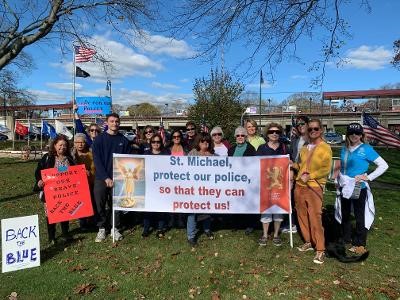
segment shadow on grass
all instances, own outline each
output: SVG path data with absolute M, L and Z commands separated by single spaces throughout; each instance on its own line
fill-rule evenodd
M 41 264 L 43 264 L 47 261 L 50 260 L 58 254 L 63 252 L 65 251 L 64 249 L 82 242 L 87 238 L 80 236 L 79 238 L 75 238 L 71 241 L 67 241 L 63 242 L 64 241 L 59 241 L 60 237 L 58 240 L 56 244 L 54 245 L 49 246 L 41 251 Z
M 27 193 L 14 196 L 4 198 L 0 198 L 0 202 L 6 202 L 10 201 L 17 200 L 20 198 L 22 198 L 30 196 L 36 194 L 36 192 L 31 192 Z

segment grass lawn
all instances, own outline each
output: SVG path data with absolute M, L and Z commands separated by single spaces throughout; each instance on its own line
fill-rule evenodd
M 328 258 L 323 265 L 316 265 L 312 262 L 313 252 L 303 253 L 290 249 L 287 234 L 283 234 L 284 245 L 278 248 L 269 243 L 267 247 L 259 247 L 257 242 L 261 229 L 246 237 L 242 230 L 234 231 L 227 229 L 217 231 L 215 240 L 211 241 L 202 236 L 196 249 L 191 249 L 187 244 L 185 230 L 173 229 L 167 233 L 167 238 L 159 240 L 152 236 L 146 239 L 141 238 L 141 226 L 135 226 L 124 231 L 125 239 L 114 246 L 110 239 L 100 244 L 94 243 L 95 232 L 79 233 L 76 221 L 70 225 L 76 241 L 67 245 L 61 243 L 54 247 L 47 247 L 47 235 L 43 209 L 36 195 L 32 193 L 33 174 L 36 163 L 9 159 L 0 159 L 0 218 L 7 218 L 35 214 L 39 214 L 41 235 L 42 257 L 41 267 L 0 274 L 0 299 L 6 299 L 13 292 L 17 293 L 19 299 L 76 299 L 82 297 L 100 299 L 211 299 L 212 295 L 219 295 L 221 299 L 264 299 L 269 297 L 287 299 L 399 299 L 400 279 L 398 265 L 400 257 L 400 229 L 398 225 L 400 205 L 398 190 L 373 188 L 377 213 L 374 225 L 368 236 L 369 257 L 365 262 L 356 264 L 343 264 Z M 380 182 L 399 185 L 399 151 L 379 151 L 384 158 L 388 160 L 391 169 L 381 178 Z M 333 204 L 333 193 L 326 192 L 325 205 Z M 295 245 L 302 243 L 295 234 Z

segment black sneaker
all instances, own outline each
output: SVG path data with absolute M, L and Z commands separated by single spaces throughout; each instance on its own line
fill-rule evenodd
M 215 239 L 214 238 L 214 235 L 212 231 L 205 231 L 205 235 L 211 240 Z
M 161 239 L 165 237 L 165 230 L 157 230 L 156 235 L 157 238 L 160 239 Z
M 196 247 L 197 245 L 197 241 L 194 239 L 188 239 L 188 242 L 191 247 Z
M 142 234 L 140 235 L 144 238 L 145 238 L 149 236 L 150 235 L 150 231 L 148 230 L 143 230 Z

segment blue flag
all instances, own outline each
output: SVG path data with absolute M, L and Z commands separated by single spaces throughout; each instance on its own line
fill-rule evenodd
M 57 135 L 55 128 L 51 125 L 45 121 L 43 121 L 42 131 L 42 135 L 43 134 L 50 136 L 50 138 L 54 139 Z

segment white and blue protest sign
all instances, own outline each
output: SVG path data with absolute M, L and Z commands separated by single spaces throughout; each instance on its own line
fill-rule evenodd
M 1 219 L 2 243 L 2 273 L 13 271 L 29 268 L 40 266 L 40 247 L 39 232 L 38 215 L 31 215 L 33 216 L 28 216 L 5 219 Z
M 79 115 L 106 115 L 111 113 L 111 105 L 112 101 L 111 97 L 76 97 L 77 113 Z

